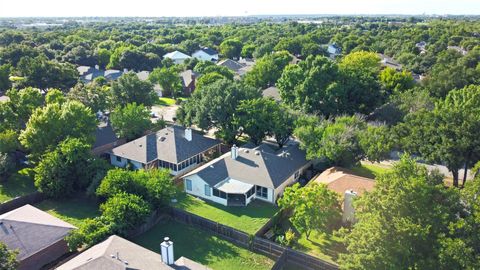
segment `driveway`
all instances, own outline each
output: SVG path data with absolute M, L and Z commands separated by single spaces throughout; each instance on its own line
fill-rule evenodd
M 156 114 L 156 118 L 152 118 L 152 121 L 155 122 L 159 119 L 163 119 L 168 122 L 174 122 L 174 118 L 176 117 L 176 112 L 180 106 L 176 105 L 167 106 L 153 105 L 151 109 L 152 113 Z

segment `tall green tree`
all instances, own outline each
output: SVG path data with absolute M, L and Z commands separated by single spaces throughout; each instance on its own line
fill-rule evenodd
M 85 190 L 97 173 L 101 173 L 95 170 L 97 167 L 95 163 L 100 161 L 93 157 L 91 150 L 91 145 L 85 143 L 78 139 L 73 139 L 69 138 L 60 143 L 54 151 L 46 153 L 35 168 L 35 186 L 43 193 L 50 197 L 57 198 L 70 196 L 76 192 Z
M 234 118 L 237 107 L 242 100 L 254 99 L 260 97 L 260 92 L 254 88 L 237 81 L 233 82 L 226 79 L 222 79 L 204 87 L 201 91 L 197 91 L 193 93 L 191 98 L 184 103 L 177 113 L 177 117 L 180 122 L 186 125 L 194 124 L 202 129 L 207 130 L 211 128 L 217 128 L 216 135 L 228 142 L 234 142 L 238 133 L 238 127 L 235 123 Z
M 404 92 L 414 87 L 415 83 L 411 73 L 405 70 L 400 72 L 395 71 L 393 68 L 388 67 L 381 71 L 380 75 L 380 81 L 385 90 L 389 94 L 396 92 Z
M 161 68 L 155 68 L 149 76 L 149 81 L 153 83 L 158 83 L 161 87 L 165 95 L 170 95 L 174 98 L 180 96 L 183 88 L 181 80 L 177 71 L 174 67 L 168 68 L 165 67 Z
M 222 42 L 219 47 L 221 55 L 226 58 L 236 58 L 240 57 L 241 52 L 243 44 L 239 40 L 235 39 L 227 39 Z
M 418 164 L 411 158 L 405 156 L 395 165 L 393 170 L 377 176 L 374 190 L 363 195 L 354 202 L 357 222 L 350 232 L 344 231 L 344 239 L 347 250 L 346 254 L 341 254 L 339 262 L 343 269 L 453 269 L 444 264 L 439 260 L 444 237 L 450 235 L 449 223 L 457 219 L 456 218 L 461 208 L 457 189 L 446 189 L 443 185 L 443 176 L 438 173 L 429 173 L 426 168 Z
M 266 88 L 275 84 L 282 74 L 284 69 L 292 59 L 292 56 L 288 52 L 284 51 L 280 51 L 269 54 L 257 60 L 254 66 L 245 76 L 245 82 L 248 84 L 258 88 Z
M 444 163 L 452 173 L 454 186 L 459 186 L 459 171 L 462 167 L 466 170 L 472 167 L 480 158 L 480 136 L 477 134 L 480 129 L 480 86 L 471 85 L 462 89 L 450 91 L 445 100 L 441 100 L 436 103 L 433 110 L 421 110 L 406 117 L 406 123 L 400 125 L 396 128 L 401 138 L 401 142 L 405 149 L 415 153 L 419 153 L 425 160 L 439 164 Z M 465 183 L 466 177 L 466 172 L 463 178 L 463 184 Z
M 49 104 L 42 108 L 35 110 L 27 123 L 25 130 L 22 131 L 19 138 L 22 145 L 28 149 L 37 158 L 48 150 L 52 150 L 57 144 L 69 137 L 74 138 L 78 138 L 88 143 L 93 143 L 94 137 L 94 132 L 96 128 L 96 118 L 91 109 L 76 101 L 68 101 L 61 105 L 57 103 Z
M 5 65 L 0 65 L 0 92 L 6 91 L 6 90 L 10 89 L 12 85 L 11 86 L 10 78 L 9 80 L 11 69 L 11 65 L 7 64 L 3 64 Z
M 341 209 L 338 194 L 330 190 L 323 184 L 313 183 L 304 187 L 300 187 L 299 183 L 297 183 L 291 187 L 287 187 L 278 202 L 279 205 L 282 209 L 294 211 L 292 215 L 289 219 L 298 231 L 305 234 L 308 240 L 311 232 L 315 230 L 321 232 L 332 230 L 340 220 L 341 216 Z
M 150 112 L 142 105 L 138 105 L 135 103 L 130 103 L 123 107 L 118 107 L 111 113 L 111 117 L 110 119 L 114 130 L 118 137 L 123 138 L 130 140 L 140 137 L 144 132 L 150 128 L 152 124 L 150 120 Z
M 111 95 L 113 104 L 117 105 L 124 106 L 129 103 L 135 102 L 138 104 L 142 104 L 146 106 L 150 106 L 154 104 L 154 100 L 155 100 L 157 96 L 153 89 L 153 85 L 149 82 L 140 80 L 135 73 L 130 72 L 124 74 L 116 81 L 112 83 L 111 88 Z

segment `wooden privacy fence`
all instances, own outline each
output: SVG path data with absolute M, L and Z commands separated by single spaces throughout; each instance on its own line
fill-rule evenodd
M 44 194 L 37 191 L 33 193 L 18 197 L 0 204 L 0 214 L 2 214 L 10 211 L 23 206 L 27 204 L 35 204 L 40 202 L 46 199 L 46 197 Z
M 193 225 L 207 231 L 211 232 L 239 245 L 245 248 L 250 248 L 250 236 L 246 233 L 242 232 L 230 227 L 193 214 L 176 208 L 171 208 L 171 215 L 173 219 L 189 225 Z
M 215 234 L 223 238 L 240 246 L 265 255 L 276 260 L 276 262 L 273 269 L 282 269 L 287 264 L 295 266 L 297 269 L 314 270 L 337 270 L 338 266 L 327 262 L 299 251 L 293 250 L 287 247 L 282 246 L 272 241 L 256 236 L 251 236 L 246 233 L 233 228 L 176 208 L 171 207 L 170 214 L 174 220 L 190 225 L 192 225 Z
M 255 237 L 252 246 L 252 250 L 265 255 L 272 257 L 276 259 L 276 263 L 272 269 L 283 269 L 284 266 L 288 264 L 293 266 L 297 269 L 316 270 L 337 270 L 338 266 L 327 262 L 320 259 L 304 253 L 299 251 L 294 250 L 290 248 L 282 246 L 276 243 L 269 240 L 258 237 Z

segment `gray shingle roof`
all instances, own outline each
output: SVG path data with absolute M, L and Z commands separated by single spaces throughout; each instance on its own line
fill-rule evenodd
M 238 150 L 239 155 L 236 159 L 232 159 L 230 152 L 198 168 L 186 175 L 187 176 L 196 174 L 209 184 L 210 186 L 214 186 L 224 180 L 229 178 L 255 185 L 258 185 L 270 188 L 276 188 L 282 184 L 298 170 L 309 163 L 306 159 L 305 151 L 301 150 L 296 142 L 291 142 L 290 144 L 275 152 L 271 147 L 266 144 L 253 148 L 249 145 L 244 146 Z
M 267 88 L 262 91 L 262 96 L 268 98 L 272 98 L 276 101 L 281 101 L 281 98 L 278 87 L 272 86 Z
M 208 47 L 203 47 L 205 48 L 200 49 L 209 55 L 213 56 L 218 54 L 218 52 L 217 51 L 213 49 Z
M 161 160 L 177 164 L 189 158 L 205 151 L 221 143 L 220 141 L 206 137 L 192 130 L 192 140 L 188 141 L 185 137 L 185 128 L 178 126 L 172 126 L 163 129 L 157 132 L 142 137 L 113 149 L 111 154 L 146 164 L 156 160 Z
M 105 145 L 112 143 L 118 140 L 118 139 L 109 122 L 100 122 L 95 132 L 95 140 L 94 144 L 92 148 L 96 148 Z
M 50 246 L 63 239 L 70 231 L 76 227 L 28 204 L 1 215 L 0 216 L 0 241 L 6 244 L 8 248 L 14 250 L 19 249 L 18 259 L 22 260 Z
M 104 241 L 88 249 L 64 264 L 57 268 L 58 270 L 75 269 L 81 270 L 94 269 L 141 269 L 145 270 L 152 269 L 163 269 L 167 270 L 172 268 L 162 262 L 161 255 L 151 251 L 118 236 L 114 235 Z M 116 257 L 112 258 L 112 255 L 116 256 L 118 251 L 118 260 Z M 128 264 L 124 264 L 126 260 Z
M 191 70 L 186 70 L 184 71 L 183 71 L 179 74 L 180 76 L 184 87 L 188 87 L 194 81 L 198 74 Z
M 236 72 L 245 67 L 245 65 L 243 65 L 233 60 L 229 59 L 225 59 L 217 63 L 217 65 L 226 67 L 231 70 L 235 72 Z

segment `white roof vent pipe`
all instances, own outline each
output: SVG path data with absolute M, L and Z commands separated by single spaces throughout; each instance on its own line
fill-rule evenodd
M 185 131 L 185 139 L 188 141 L 192 141 L 192 129 L 190 128 L 186 128 Z
M 174 258 L 173 243 L 174 242 L 170 241 L 169 237 L 165 237 L 163 242 L 160 244 L 161 252 L 162 262 L 168 265 L 170 265 L 174 264 Z
M 238 154 L 239 150 L 238 147 L 235 145 L 233 145 L 231 149 L 231 158 L 235 160 L 237 159 L 239 152 Z

